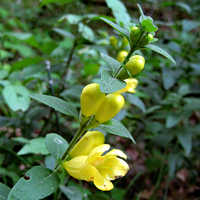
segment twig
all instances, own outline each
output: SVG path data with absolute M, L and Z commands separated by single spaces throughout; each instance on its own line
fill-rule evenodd
M 65 71 L 62 76 L 61 78 L 62 80 L 62 84 L 63 82 L 61 90 L 61 92 L 64 88 L 65 79 L 66 77 L 68 72 L 68 68 L 70 64 L 74 53 L 77 45 L 80 38 L 78 31 L 78 30 L 77 28 L 75 35 L 76 33 L 76 38 L 75 38 L 73 46 L 70 51 L 68 60 L 66 64 Z
M 53 80 L 52 80 L 50 68 L 51 68 L 50 63 L 51 62 L 47 60 L 45 63 L 46 65 L 46 67 L 48 74 L 49 83 L 52 95 L 55 96 L 53 85 Z M 59 117 L 57 110 L 55 110 L 56 120 L 56 122 L 59 135 L 60 134 L 60 130 Z

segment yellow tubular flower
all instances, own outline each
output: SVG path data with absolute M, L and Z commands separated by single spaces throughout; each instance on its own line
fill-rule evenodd
M 106 96 L 100 106 L 95 115 L 95 119 L 100 123 L 106 122 L 107 121 L 111 119 L 118 114 L 118 113 L 122 108 L 124 105 L 124 100 L 123 96 L 119 94 L 112 93 L 107 95 Z
M 125 175 L 129 169 L 129 167 L 127 163 L 122 159 L 120 158 L 126 159 L 126 155 L 121 151 L 116 149 L 114 149 L 107 153 L 106 155 L 102 156 L 101 155 L 110 148 L 110 145 L 106 144 L 102 144 L 93 149 L 88 156 L 79 156 L 74 158 L 69 161 L 65 162 L 63 165 L 67 172 L 72 176 L 77 179 L 88 181 L 93 181 L 96 187 L 101 190 L 106 191 L 113 189 L 114 186 L 110 180 L 114 180 Z
M 69 154 L 71 158 L 77 157 L 78 156 L 89 155 L 89 154 L 92 150 L 93 149 L 98 146 L 102 144 L 104 144 L 105 140 L 104 134 L 98 131 L 88 131 L 76 144 L 70 152 Z
M 120 51 L 117 57 L 117 61 L 119 62 L 123 62 L 125 58 L 128 54 L 128 52 L 123 50 L 121 51 Z
M 85 117 L 89 117 L 96 113 L 100 105 L 105 97 L 105 93 L 103 93 L 101 92 L 99 84 L 95 83 L 93 83 L 84 87 L 84 88 L 81 95 L 81 114 Z
M 135 90 L 138 84 L 138 80 L 134 78 L 130 78 L 128 79 L 123 80 L 127 83 L 125 84 L 127 84 L 125 88 L 122 89 L 115 92 L 116 93 L 122 94 L 123 93 L 127 92 L 131 93 L 135 93 L 137 91 Z
M 145 63 L 145 60 L 143 56 L 138 55 L 134 55 L 134 57 L 133 55 L 125 65 L 125 68 L 129 71 L 131 75 L 135 75 L 139 73 L 144 67 Z

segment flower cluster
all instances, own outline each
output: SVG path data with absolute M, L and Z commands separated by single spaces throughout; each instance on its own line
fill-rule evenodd
M 105 139 L 103 133 L 96 131 L 88 131 L 79 141 L 72 150 L 69 154 L 71 156 L 71 160 L 64 162 L 63 166 L 70 175 L 76 179 L 88 181 L 88 182 L 93 181 L 96 187 L 101 190 L 106 191 L 113 189 L 113 185 L 111 181 L 123 176 L 125 176 L 130 167 L 128 165 L 122 158 L 126 159 L 126 155 L 122 151 L 117 149 L 113 149 L 109 152 L 102 156 L 103 153 L 109 150 L 110 145 L 104 143 Z
M 99 84 L 95 83 L 94 83 L 87 85 L 83 90 L 81 96 L 81 116 L 85 117 L 86 118 L 90 118 L 93 114 L 95 116 L 91 119 L 94 121 L 94 120 L 98 123 L 100 124 L 105 122 L 111 119 L 118 114 L 118 113 L 122 108 L 124 105 L 124 99 L 122 95 L 117 93 L 113 93 L 106 95 L 104 95 L 106 94 L 101 92 Z M 82 120 L 85 118 L 80 119 Z
M 67 160 L 64 161 L 63 166 L 68 173 L 73 177 L 80 180 L 93 181 L 96 187 L 101 190 L 106 191 L 113 189 L 113 185 L 111 181 L 116 179 L 125 175 L 129 169 L 128 164 L 122 159 L 126 159 L 126 155 L 121 151 L 116 148 L 105 154 L 104 153 L 110 149 L 110 144 L 104 144 L 105 140 L 103 133 L 96 131 L 89 131 L 75 144 L 76 140 L 74 140 L 75 146 L 71 145 L 72 148 L 70 152 L 68 151 L 68 155 Z M 119 113 L 119 112 L 125 104 L 124 97 L 120 94 L 126 92 L 135 93 L 135 90 L 138 84 L 138 80 L 134 78 L 129 78 L 130 76 L 138 74 L 144 67 L 145 61 L 143 57 L 139 55 L 134 55 L 122 66 L 116 76 L 120 80 L 124 80 L 126 83 L 126 87 L 113 93 L 107 94 L 103 93 L 100 89 L 100 85 L 96 83 L 92 83 L 84 87 L 83 92 L 82 90 L 80 104 L 81 102 L 80 121 L 81 127 L 84 127 L 84 130 L 96 127 L 100 124 L 110 120 Z M 125 51 L 122 51 L 117 58 L 119 62 L 123 62 L 129 54 Z M 116 45 L 115 38 L 111 38 L 111 44 Z M 80 131 L 79 137 L 82 132 Z

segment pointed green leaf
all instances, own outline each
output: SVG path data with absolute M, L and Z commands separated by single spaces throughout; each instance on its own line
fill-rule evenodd
M 30 94 L 32 95 L 28 95 L 32 98 L 44 104 L 49 106 L 62 113 L 67 115 L 72 116 L 78 121 L 78 113 L 75 107 L 69 103 L 63 100 L 56 97 L 46 95 L 36 94 Z
M 29 108 L 30 103 L 30 99 L 28 95 L 30 94 L 28 89 L 22 85 L 8 85 L 3 89 L 2 93 L 4 98 L 10 109 L 14 111 L 21 110 L 24 112 Z
M 114 72 L 117 71 L 121 65 L 122 64 L 113 58 L 103 53 L 100 53 L 101 56 L 105 61 L 111 69 L 113 73 Z
M 126 30 L 122 28 L 116 24 L 109 20 L 102 17 L 99 18 L 101 19 L 105 22 L 109 24 L 111 26 L 116 30 L 121 33 L 125 38 L 126 36 L 126 38 L 129 42 L 129 34 L 128 30 Z
M 117 91 L 125 87 L 126 87 L 126 83 L 123 81 L 121 81 L 113 77 L 109 72 L 110 71 L 104 70 L 103 70 L 101 74 L 101 79 L 100 88 L 102 92 L 107 93 L 112 93 Z
M 133 142 L 134 144 L 135 142 L 135 141 L 130 133 L 126 128 L 127 127 L 122 126 L 124 125 L 118 121 L 114 119 L 110 120 L 109 121 L 104 123 L 98 126 L 101 128 L 101 129 L 110 133 L 116 135 L 127 138 L 131 139 Z
M 55 133 L 50 133 L 46 135 L 45 139 L 45 143 L 46 147 L 49 152 L 54 158 L 55 160 L 59 160 L 57 159 L 62 158 L 63 155 L 68 146 L 68 144 L 66 140 L 57 134 Z
M 8 199 L 9 200 L 36 200 L 42 199 L 48 196 L 54 192 L 58 187 L 59 186 L 60 180 L 56 173 L 55 173 L 51 170 L 41 166 L 36 166 L 32 168 L 26 173 L 25 179 L 23 176 L 12 189 L 9 194 Z
M 19 70 L 23 68 L 31 65 L 36 64 L 44 60 L 43 59 L 42 57 L 34 57 L 32 58 L 27 58 L 14 63 L 12 67 L 11 72 L 17 70 Z
M 49 154 L 49 153 L 46 148 L 45 145 L 45 138 L 38 138 L 40 137 L 29 140 L 29 143 L 23 146 L 21 150 L 16 154 L 21 155 L 25 155 L 30 153 L 35 154 L 40 154 L 45 155 Z
M 186 153 L 187 157 L 190 153 L 192 148 L 192 140 L 190 132 L 188 132 L 184 130 L 183 131 L 179 131 L 177 134 L 178 139 L 181 145 L 184 149 Z
M 7 186 L 0 182 L 0 200 L 7 200 L 9 193 L 11 189 Z
M 138 3 L 137 5 L 139 9 L 139 11 L 141 15 L 141 21 L 140 22 L 145 19 L 146 19 L 146 17 L 143 13 L 143 11 L 140 5 Z
M 140 98 L 133 94 L 127 93 L 128 94 L 124 94 L 124 95 L 127 100 L 127 101 L 136 106 L 142 110 L 142 112 L 146 112 L 146 108 L 144 103 L 143 102 Z
M 74 186 L 70 186 L 66 187 L 62 185 L 61 184 L 59 188 L 61 189 L 61 190 L 69 200 L 81 200 L 83 199 L 83 195 L 81 191 L 78 187 Z
M 169 55 L 166 51 L 155 45 L 149 44 L 144 47 L 147 48 L 148 48 L 156 52 L 161 54 L 162 55 L 167 58 L 176 65 L 176 64 L 175 60 L 170 56 L 172 55 Z
M 129 24 L 131 19 L 128 13 L 127 12 L 126 8 L 123 3 L 119 0 L 105 0 L 107 5 L 112 11 L 114 17 L 115 17 L 117 24 L 121 25 L 122 23 L 123 27 L 128 27 Z

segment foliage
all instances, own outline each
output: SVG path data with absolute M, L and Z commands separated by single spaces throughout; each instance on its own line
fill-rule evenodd
M 199 136 L 200 124 L 200 88 L 199 81 L 200 71 L 199 30 L 200 22 L 195 20 L 198 16 L 197 0 L 181 2 L 164 1 L 157 4 L 152 1 L 140 2 L 138 6 L 131 1 L 107 0 L 102 4 L 98 1 L 53 0 L 33 1 L 17 1 L 9 0 L 0 3 L 0 98 L 0 199 L 68 199 L 72 200 L 91 199 L 151 199 L 197 199 L 199 172 L 199 154 L 200 140 Z M 126 86 L 125 82 L 117 78 L 119 67 L 122 71 L 126 63 L 132 54 L 142 55 L 146 60 L 144 69 L 140 74 L 132 76 L 140 81 L 135 94 L 124 93 L 125 105 L 115 118 L 94 128 L 102 131 L 111 145 L 124 151 L 128 156 L 129 171 L 126 177 L 118 181 L 113 182 L 116 187 L 110 192 L 102 192 L 89 183 L 67 178 L 67 172 L 61 170 L 63 155 L 70 146 L 69 142 L 80 125 L 80 118 L 78 113 L 80 109 L 80 94 L 86 84 L 95 82 L 100 84 L 101 92 L 110 93 L 118 91 Z M 130 33 L 132 27 L 140 27 L 140 39 L 136 42 L 131 39 Z M 129 53 L 122 64 L 115 59 L 121 50 L 125 50 Z M 153 40 L 142 46 L 142 42 L 150 31 L 153 36 Z M 110 36 L 117 38 L 117 43 L 110 43 Z M 188 192 L 181 193 L 183 189 Z

